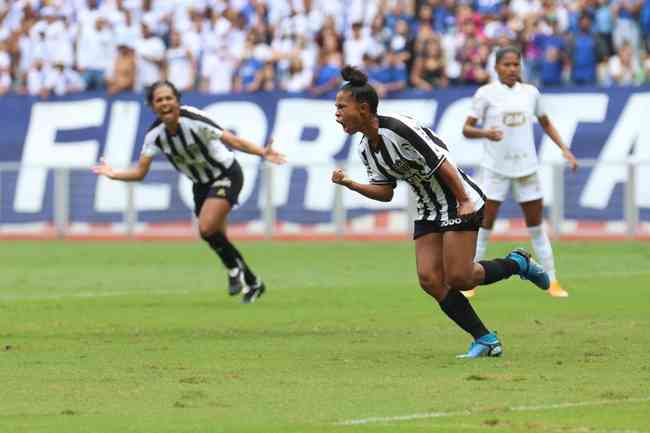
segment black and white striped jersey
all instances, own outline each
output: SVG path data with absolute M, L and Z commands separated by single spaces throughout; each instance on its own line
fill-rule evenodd
M 164 123 L 158 119 L 151 126 L 145 136 L 142 154 L 152 157 L 162 152 L 176 169 L 195 183 L 206 184 L 216 179 L 230 167 L 234 160 L 234 153 L 220 141 L 223 129 L 210 119 L 206 113 L 194 107 L 188 106 L 182 106 L 180 110 L 179 127 L 175 135 L 166 130 Z
M 366 136 L 362 138 L 359 148 L 361 159 L 367 170 L 369 180 L 371 184 L 390 184 L 395 186 L 397 180 L 403 180 L 407 182 L 415 194 L 417 201 L 418 220 L 425 220 L 442 222 L 457 218 L 457 201 L 451 189 L 437 174 L 438 167 L 446 160 L 456 167 L 450 157 L 446 144 L 430 129 L 422 126 L 414 119 L 401 115 L 379 115 L 379 135 L 384 144 L 377 153 L 373 151 Z M 457 168 L 466 192 L 474 204 L 476 211 L 484 205 L 484 194 L 472 179 L 461 170 Z

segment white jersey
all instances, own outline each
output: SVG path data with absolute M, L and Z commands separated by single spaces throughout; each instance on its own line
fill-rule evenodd
M 479 88 L 473 98 L 470 116 L 478 119 L 485 129 L 495 128 L 503 132 L 503 138 L 499 141 L 493 141 L 483 138 L 484 148 L 484 153 L 481 166 L 507 177 L 522 177 L 536 172 L 538 168 L 538 160 L 534 142 L 533 127 L 534 118 L 547 114 L 542 106 L 540 93 L 537 88 L 529 84 L 517 83 L 511 88 L 500 82 L 493 82 Z
M 367 170 L 369 180 L 371 184 L 387 184 L 395 186 L 397 180 L 404 180 L 409 184 L 417 199 L 418 220 L 434 221 L 438 223 L 457 218 L 457 201 L 451 189 L 437 173 L 438 168 L 446 160 L 456 168 L 464 188 L 477 211 L 484 205 L 483 194 L 479 187 L 462 170 L 458 169 L 450 158 L 446 144 L 431 130 L 422 126 L 415 120 L 407 116 L 395 115 L 379 115 L 379 134 L 383 144 L 377 152 L 373 151 L 366 136 L 362 138 L 359 148 L 361 159 Z
M 207 114 L 191 106 L 182 106 L 180 111 L 179 126 L 176 134 L 171 134 L 158 118 L 151 126 L 145 136 L 142 155 L 152 157 L 160 153 L 164 154 L 173 166 L 195 183 L 205 184 L 213 181 L 218 178 L 230 168 L 234 160 L 234 153 L 220 141 L 223 129 L 210 119 Z

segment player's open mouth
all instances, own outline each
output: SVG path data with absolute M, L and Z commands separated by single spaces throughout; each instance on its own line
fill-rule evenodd
M 346 126 L 342 121 L 338 120 L 335 121 L 340 124 L 345 132 L 348 132 L 348 130 Z

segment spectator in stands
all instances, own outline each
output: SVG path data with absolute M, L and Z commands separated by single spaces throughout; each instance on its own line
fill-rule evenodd
M 629 43 L 635 55 L 639 55 L 640 31 L 639 23 L 640 13 L 643 6 L 643 0 L 612 0 L 612 5 L 615 18 L 616 16 L 613 33 L 613 41 L 615 49 L 620 49 L 625 41 Z
M 541 86 L 560 86 L 563 82 L 563 73 L 568 63 L 566 40 L 557 33 L 557 21 L 553 18 L 546 18 L 549 32 L 539 33 L 535 36 L 533 43 L 538 47 L 541 54 L 539 62 L 539 79 Z
M 236 92 L 253 93 L 263 89 L 268 73 L 265 69 L 265 64 L 268 59 L 268 52 L 264 52 L 264 45 L 258 44 L 257 33 L 252 29 L 247 35 L 242 59 L 235 73 L 233 90 Z
M 11 88 L 11 76 L 10 72 L 11 64 L 11 60 L 9 54 L 7 50 L 7 44 L 5 40 L 0 40 L 0 96 L 6 94 Z
M 181 35 L 176 31 L 170 32 L 170 46 L 166 51 L 165 56 L 166 74 L 167 80 L 173 83 L 178 90 L 182 91 L 189 91 L 193 89 L 196 76 L 197 65 L 191 51 L 186 47 L 181 44 Z
M 631 44 L 624 43 L 619 50 L 618 54 L 610 58 L 608 64 L 608 74 L 612 84 L 623 85 L 627 85 L 640 84 L 643 80 L 643 72 L 637 58 L 634 55 Z
M 225 38 L 219 38 L 213 37 L 206 41 L 205 50 L 201 67 L 201 77 L 199 90 L 214 94 L 223 94 L 231 92 L 233 88 L 233 78 L 239 62 L 238 58 L 227 44 Z
M 339 51 L 338 42 L 335 35 L 331 33 L 324 34 L 323 45 L 319 53 L 319 59 L 314 74 L 313 80 L 309 90 L 313 95 L 318 96 L 327 93 L 336 89 L 340 82 L 339 77 L 342 65 L 342 53 Z
M 362 22 L 356 22 L 352 24 L 350 35 L 345 40 L 343 45 L 344 61 L 347 64 L 359 66 L 363 63 L 363 55 L 369 52 L 370 44 L 370 39 L 364 33 L 364 27 Z
M 91 90 L 102 90 L 106 88 L 106 71 L 109 69 L 114 50 L 113 35 L 110 24 L 104 17 L 97 15 L 91 15 L 87 23 L 80 27 L 76 51 L 78 69 L 84 80 L 86 89 Z
M 112 70 L 107 77 L 107 91 L 109 95 L 127 91 L 134 91 L 136 84 L 136 77 L 137 67 L 134 47 L 131 43 L 126 41 L 120 43 L 117 48 L 117 55 L 112 66 Z
M 594 12 L 594 31 L 599 38 L 603 41 L 606 48 L 606 55 L 607 57 L 611 56 L 614 52 L 613 36 L 614 20 L 610 4 L 610 0 L 596 0 L 596 6 Z
M 54 61 L 53 67 L 48 69 L 46 79 L 46 86 L 50 92 L 58 96 L 81 92 L 85 89 L 85 83 L 81 75 L 71 67 L 65 65 L 65 61 L 62 59 L 55 60 Z
M 579 85 L 592 84 L 596 84 L 597 80 L 597 68 L 599 63 L 604 57 L 605 49 L 602 42 L 592 33 L 592 21 L 590 15 L 584 14 L 579 18 L 579 31 L 570 37 L 568 45 L 569 56 L 571 63 L 571 78 L 574 83 Z
M 368 75 L 369 81 L 375 89 L 380 97 L 384 97 L 396 92 L 406 89 L 408 82 L 408 74 L 405 65 L 401 62 L 399 54 L 392 51 L 388 51 L 385 56 L 375 57 L 376 67 L 369 71 Z
M 293 93 L 298 93 L 306 91 L 309 87 L 312 80 L 312 75 L 310 71 L 304 67 L 302 58 L 298 55 L 293 55 L 290 60 L 290 65 L 287 77 L 282 81 L 281 86 L 282 90 Z
M 650 0 L 645 0 L 640 13 L 640 25 L 642 32 L 644 44 L 644 49 L 646 54 L 650 53 Z
M 410 76 L 411 81 L 414 87 L 421 90 L 429 91 L 435 88 L 447 87 L 448 83 L 446 72 L 446 63 L 445 56 L 442 50 L 439 39 L 435 38 L 431 38 L 425 45 L 422 51 L 416 56 Z
M 650 84 L 650 53 L 646 53 L 643 63 L 642 75 L 644 84 Z
M 47 65 L 43 59 L 35 59 L 27 75 L 27 93 L 32 96 L 37 96 L 43 99 L 49 98 L 50 90 L 48 86 L 49 65 Z
M 137 56 L 137 78 L 136 85 L 138 89 L 142 89 L 146 88 L 155 82 L 160 81 L 162 77 L 166 48 L 162 39 L 153 33 L 153 29 L 156 24 L 154 19 L 142 20 L 141 27 L 142 37 L 135 43 L 135 48 Z

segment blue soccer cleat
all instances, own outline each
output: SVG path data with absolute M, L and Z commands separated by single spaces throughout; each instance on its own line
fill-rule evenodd
M 471 343 L 468 352 L 457 356 L 457 358 L 468 358 L 491 357 L 500 357 L 503 353 L 502 345 L 494 332 L 490 332 L 490 333 L 479 338 Z
M 518 270 L 517 274 L 522 278 L 530 281 L 542 290 L 548 290 L 550 284 L 550 280 L 548 275 L 538 263 L 532 259 L 531 255 L 525 250 L 521 248 L 517 248 L 508 254 L 505 258 L 513 260 L 518 264 Z

